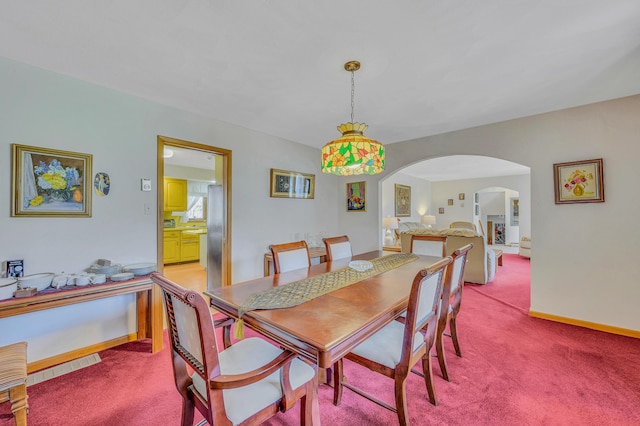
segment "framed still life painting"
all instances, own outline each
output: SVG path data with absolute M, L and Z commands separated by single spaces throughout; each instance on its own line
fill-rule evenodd
M 603 159 L 594 159 L 592 160 L 579 161 L 560 163 L 554 164 L 555 204 L 579 203 L 587 203 L 604 202 L 603 163 Z
M 407 217 L 411 216 L 411 187 L 399 184 L 395 184 L 394 196 L 395 214 L 396 217 Z
M 363 181 L 361 182 L 354 182 L 346 184 L 347 212 L 366 212 L 366 205 L 365 182 Z
M 92 155 L 52 149 L 12 144 L 12 216 L 69 217 L 91 217 Z

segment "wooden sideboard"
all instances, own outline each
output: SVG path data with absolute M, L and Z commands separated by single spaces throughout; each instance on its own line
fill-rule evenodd
M 163 349 L 163 309 L 160 289 L 146 275 L 132 280 L 79 287 L 73 287 L 56 290 L 50 288 L 33 296 L 21 298 L 14 298 L 0 301 L 0 318 L 13 316 L 121 295 L 135 293 L 137 306 L 137 331 L 134 336 L 125 336 L 85 348 L 80 348 L 76 350 L 33 362 L 28 365 L 29 372 L 35 371 L 106 349 L 134 340 L 146 338 L 151 338 L 153 354 Z
M 322 263 L 326 262 L 326 247 L 311 247 L 307 250 L 309 250 L 309 255 L 311 259 L 319 258 L 321 264 Z M 264 254 L 264 277 L 268 276 L 272 274 L 273 263 L 273 259 L 272 254 L 269 252 Z

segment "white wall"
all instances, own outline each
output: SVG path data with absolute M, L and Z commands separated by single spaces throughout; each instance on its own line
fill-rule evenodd
M 338 232 L 338 212 L 342 207 L 344 189 L 339 177 L 323 175 L 320 170 L 319 150 L 193 114 L 4 59 L 0 59 L 0 233 L 0 260 L 24 259 L 27 273 L 50 272 L 75 272 L 87 268 L 100 257 L 122 264 L 156 261 L 156 196 L 157 134 L 233 150 L 232 208 L 232 280 L 236 282 L 262 276 L 262 259 L 268 244 L 287 241 L 293 232 Z M 52 218 L 10 217 L 11 147 L 13 143 L 93 154 L 93 172 L 108 172 L 111 178 L 111 191 L 107 197 L 93 196 L 93 213 L 91 218 Z M 94 303 L 90 309 L 59 309 L 48 313 L 48 336 L 56 336 L 44 352 L 38 343 L 29 346 L 29 360 L 33 361 L 67 351 L 68 347 L 62 344 L 66 321 L 76 321 L 90 328 L 100 328 L 105 315 L 112 318 L 114 302 Z M 316 174 L 315 200 L 269 198 L 270 167 Z M 0 329 L 9 329 L 20 323 L 19 335 L 31 341 L 41 340 L 42 314 L 30 314 L 16 319 L 0 319 Z M 126 335 L 136 329 L 129 319 L 136 312 L 131 297 L 122 296 L 118 310 L 119 318 L 111 322 L 108 337 Z M 153 192 L 141 192 L 139 183 L 142 177 L 153 179 Z M 1 332 L 0 345 L 14 340 L 15 334 Z M 94 336 L 87 336 L 86 340 L 74 341 L 77 346 L 93 343 Z M 144 206 L 147 202 L 153 207 L 151 215 L 144 215 Z M 65 321 L 54 321 L 58 316 L 66 316 Z
M 425 159 L 458 154 L 493 156 L 531 167 L 531 206 L 521 205 L 521 234 L 532 236 L 531 283 L 531 310 L 543 313 L 630 330 L 640 331 L 640 317 L 637 313 L 637 302 L 640 298 L 640 287 L 634 282 L 640 271 L 635 257 L 640 236 L 640 227 L 634 226 L 640 213 L 640 200 L 633 175 L 640 152 L 638 137 L 640 133 L 640 95 L 615 100 L 427 137 L 405 142 L 386 145 L 386 171 L 375 178 L 381 180 L 406 166 Z M 604 158 L 605 203 L 555 205 L 554 198 L 553 163 L 594 158 Z M 371 229 L 377 225 L 377 220 L 369 218 L 358 225 Z M 525 228 L 523 214 L 530 208 L 530 234 Z M 363 233 L 360 237 L 369 239 L 362 245 L 375 246 L 375 235 L 370 237 Z M 525 200 L 521 191 L 521 203 Z

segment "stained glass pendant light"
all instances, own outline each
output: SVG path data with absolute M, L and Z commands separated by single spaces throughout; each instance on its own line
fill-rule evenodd
M 351 72 L 351 122 L 342 124 L 337 127 L 342 134 L 339 138 L 328 143 L 322 148 L 322 172 L 345 176 L 380 173 L 384 170 L 385 156 L 385 150 L 381 143 L 362 135 L 368 126 L 364 123 L 354 122 L 354 95 L 355 91 L 354 74 L 360 67 L 360 63 L 356 61 L 349 61 L 344 66 L 346 71 Z

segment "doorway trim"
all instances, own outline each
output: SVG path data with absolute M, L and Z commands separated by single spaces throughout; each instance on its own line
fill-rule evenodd
M 165 146 L 192 149 L 200 151 L 207 152 L 222 156 L 223 171 L 222 169 L 223 180 L 222 184 L 225 201 L 225 217 L 224 234 L 222 250 L 223 261 L 222 264 L 222 286 L 231 285 L 231 267 L 232 263 L 231 258 L 231 210 L 232 200 L 231 196 L 232 156 L 232 151 L 225 149 L 188 141 L 182 140 L 160 135 L 157 136 L 157 199 L 158 203 L 157 208 L 157 247 L 158 269 L 161 273 L 163 269 L 164 248 L 162 243 L 164 239 L 164 229 L 163 225 L 164 219 L 164 185 L 161 184 L 164 178 L 164 159 L 163 155 Z

